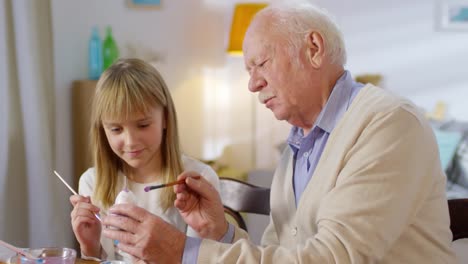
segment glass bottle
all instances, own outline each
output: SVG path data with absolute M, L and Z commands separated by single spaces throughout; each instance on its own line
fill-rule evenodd
M 103 43 L 103 70 L 105 70 L 116 61 L 119 57 L 119 51 L 116 43 L 112 35 L 112 28 L 109 26 L 107 26 L 106 31 L 106 36 Z
M 101 50 L 102 44 L 100 36 L 99 38 L 99 33 L 97 27 L 93 27 L 92 31 L 91 36 L 88 43 L 88 78 L 92 80 L 98 80 L 102 72 L 102 65 L 103 61 L 102 54 L 102 48 Z

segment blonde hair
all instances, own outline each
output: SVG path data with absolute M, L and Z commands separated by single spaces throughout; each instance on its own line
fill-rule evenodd
M 105 208 L 112 206 L 119 191 L 118 173 L 125 170 L 125 162 L 118 157 L 112 150 L 107 139 L 102 122 L 103 117 L 117 120 L 124 120 L 134 113 L 147 113 L 156 106 L 162 106 L 166 126 L 161 145 L 161 160 L 163 180 L 166 183 L 174 180 L 183 171 L 175 108 L 167 86 L 159 72 L 151 65 L 139 59 L 120 59 L 105 71 L 99 79 L 92 105 L 91 130 L 91 148 L 93 155 L 96 178 L 94 197 Z M 171 187 L 161 190 L 160 205 L 165 210 L 173 206 L 175 195 Z

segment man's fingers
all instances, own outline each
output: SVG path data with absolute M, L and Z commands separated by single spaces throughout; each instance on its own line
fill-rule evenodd
M 140 222 L 144 220 L 148 213 L 146 210 L 135 205 L 126 203 L 124 204 L 118 204 L 113 206 L 109 209 L 109 213 L 112 214 L 127 216 L 135 220 Z
M 174 191 L 177 193 L 182 193 L 186 191 L 189 192 L 194 192 L 205 198 L 210 199 L 215 198 L 217 191 L 205 178 L 200 176 L 200 173 L 191 171 L 186 171 L 179 175 L 177 179 L 180 180 L 185 179 L 186 186 L 183 184 L 179 184 L 174 187 Z
M 188 190 L 196 193 L 204 198 L 209 199 L 207 200 L 212 200 L 216 198 L 217 192 L 214 188 L 207 180 L 202 177 L 201 177 L 197 179 L 192 177 L 188 177 L 185 181 L 190 190 Z
M 187 171 L 182 173 L 177 177 L 177 181 L 184 180 L 191 177 L 200 178 L 200 174 L 197 172 L 191 171 Z M 183 192 L 187 190 L 187 188 L 185 184 L 178 184 L 173 187 L 174 192 L 177 193 Z
M 181 192 L 183 193 L 177 193 L 176 196 L 176 200 L 183 201 L 185 201 L 189 199 L 190 195 L 186 192 Z
M 187 186 L 184 184 L 177 184 L 173 186 L 173 189 L 175 193 L 187 192 L 185 191 L 187 191 Z
M 133 234 L 125 231 L 123 230 L 115 229 L 111 227 L 107 227 L 102 230 L 104 236 L 110 239 L 119 241 L 119 243 L 130 245 L 133 245 Z
M 141 261 L 142 256 L 141 255 L 141 250 L 138 250 L 135 246 L 131 244 L 127 244 L 122 242 L 119 242 L 119 244 L 117 246 L 119 249 L 133 256 L 134 257 L 134 261 L 133 263 L 145 263 L 142 259 Z M 137 260 L 138 258 L 138 262 L 135 262 Z
M 137 232 L 138 230 L 138 226 L 139 222 L 136 220 L 130 217 L 122 215 L 111 214 L 104 218 L 103 219 L 102 223 L 106 226 L 106 229 L 114 229 L 112 230 L 118 229 L 120 230 L 129 232 L 133 234 Z
M 187 206 L 187 202 L 183 200 L 175 200 L 174 202 L 174 206 L 179 210 L 183 212 L 184 211 L 188 208 L 186 208 Z

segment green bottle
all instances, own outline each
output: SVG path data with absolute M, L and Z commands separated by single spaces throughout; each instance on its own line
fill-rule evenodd
M 109 26 L 107 26 L 106 31 L 106 36 L 103 43 L 103 50 L 102 48 L 103 56 L 103 70 L 105 70 L 115 62 L 119 57 L 119 51 L 116 43 L 112 35 L 112 28 Z

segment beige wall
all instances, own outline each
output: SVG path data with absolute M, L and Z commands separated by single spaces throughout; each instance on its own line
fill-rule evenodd
M 152 63 L 163 73 L 172 93 L 178 113 L 182 145 L 185 152 L 200 159 L 217 159 L 226 145 L 234 145 L 234 153 L 240 153 L 235 160 L 227 160 L 234 166 L 242 170 L 247 170 L 253 167 L 252 139 L 252 97 L 247 90 L 247 74 L 244 69 L 242 57 L 229 57 L 225 51 L 234 1 L 183 0 L 179 1 L 162 0 L 161 8 L 154 10 L 139 10 L 128 8 L 124 1 L 106 0 L 95 1 L 91 0 L 52 0 L 54 44 L 55 79 L 57 106 L 57 169 L 66 173 L 72 171 L 71 130 L 71 84 L 73 80 L 87 78 L 87 45 L 92 26 L 97 25 L 103 36 L 105 26 L 111 25 L 117 42 L 123 56 L 133 56 L 129 46 L 137 50 L 137 55 L 146 59 L 151 58 L 151 53 L 158 55 L 163 59 Z
M 111 25 L 123 55 L 128 55 L 127 45 L 132 45 L 142 51 L 155 51 L 165 59 L 155 63 L 166 79 L 173 95 L 178 110 L 183 147 L 186 152 L 198 158 L 211 159 L 218 157 L 225 145 L 235 146 L 228 154 L 230 163 L 239 169 L 260 168 L 271 168 L 275 166 L 277 155 L 275 146 L 284 140 L 289 126 L 285 123 L 275 122 L 271 113 L 258 104 L 247 91 L 247 77 L 241 57 L 230 57 L 224 53 L 228 36 L 233 7 L 235 0 L 161 0 L 163 6 L 157 10 L 137 10 L 126 8 L 124 1 L 106 0 L 52 0 L 52 16 L 56 102 L 56 122 L 57 170 L 64 174 L 72 172 L 71 129 L 71 84 L 73 80 L 87 78 L 87 42 L 93 25 L 98 25 L 103 35 L 105 25 Z M 383 74 L 385 87 L 410 98 L 422 107 L 430 110 L 439 99 L 448 102 L 450 116 L 468 121 L 468 112 L 465 107 L 468 96 L 468 78 L 466 62 L 468 58 L 468 32 L 443 32 L 435 30 L 435 1 L 415 0 L 374 1 L 370 0 L 317 0 L 317 2 L 330 10 L 337 18 L 343 29 L 348 49 L 348 68 L 355 74 L 372 72 Z
M 156 10 L 138 10 L 127 8 L 125 1 L 105 0 L 52 0 L 52 16 L 55 73 L 58 170 L 71 173 L 71 84 L 73 80 L 87 78 L 87 42 L 93 25 L 98 25 L 103 35 L 105 25 L 111 25 L 123 55 L 129 55 L 128 46 L 137 47 L 140 56 L 154 50 L 165 59 L 154 64 L 161 70 L 172 92 L 179 115 L 183 148 L 189 154 L 202 159 L 214 159 L 220 155 L 224 146 L 232 145 L 236 148 L 230 152 L 230 163 L 241 169 L 274 167 L 277 156 L 274 146 L 283 141 L 289 125 L 275 122 L 271 113 L 255 102 L 247 90 L 248 76 L 244 69 L 242 57 L 229 57 L 225 52 L 233 6 L 236 0 L 162 0 L 162 7 Z M 445 100 L 449 105 L 449 116 L 468 120 L 468 112 L 464 109 L 468 85 L 466 61 L 468 57 L 468 32 L 442 32 L 434 30 L 435 18 L 435 1 L 417 0 L 412 1 L 402 0 L 388 1 L 356 0 L 352 1 L 332 0 L 317 0 L 317 2 L 330 10 L 342 26 L 348 48 L 348 68 L 355 74 L 371 72 L 383 74 L 385 87 L 410 98 L 423 108 L 431 109 L 438 100 Z

